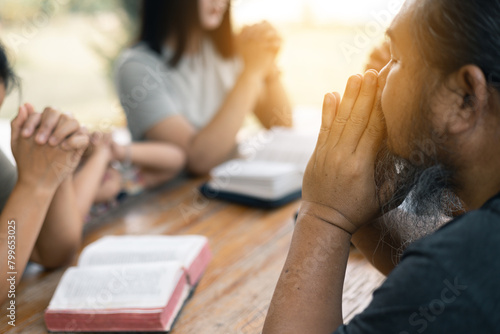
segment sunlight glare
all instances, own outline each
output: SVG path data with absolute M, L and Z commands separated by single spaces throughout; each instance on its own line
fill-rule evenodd
M 349 1 L 343 0 L 289 0 L 285 1 L 281 0 L 233 0 L 233 9 L 235 20 L 238 24 L 245 24 L 258 21 L 264 19 L 275 22 L 302 22 L 311 21 L 322 24 L 335 22 L 345 24 L 357 24 L 365 22 L 372 17 L 372 13 L 376 11 L 387 10 L 396 3 L 400 5 L 405 1 L 401 0 L 353 0 Z

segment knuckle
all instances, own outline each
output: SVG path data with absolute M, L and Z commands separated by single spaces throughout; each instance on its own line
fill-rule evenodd
M 344 117 L 339 117 L 339 116 L 335 118 L 334 123 L 337 125 L 345 125 L 347 123 L 348 119 Z
M 368 98 L 374 95 L 374 85 L 365 83 L 365 84 L 361 90 L 360 93 L 360 97 L 367 98 Z
M 372 125 L 368 127 L 366 131 L 367 131 L 368 135 L 374 138 L 377 138 L 383 135 L 383 127 L 379 125 Z
M 345 158 L 342 154 L 337 151 L 334 152 L 330 154 L 330 159 L 329 159 L 332 164 L 337 167 L 345 164 Z
M 29 124 L 38 122 L 42 117 L 42 114 L 37 113 L 33 113 L 35 114 L 30 115 L 27 120 L 28 125 Z
M 47 131 L 51 129 L 53 127 L 47 122 L 43 122 L 40 126 L 40 130 L 45 131 Z
M 356 160 L 350 164 L 350 172 L 352 176 L 357 177 L 362 176 L 364 173 L 364 165 L 360 162 L 357 160 Z
M 351 123 L 356 126 L 361 126 L 365 124 L 366 123 L 366 119 L 360 116 L 356 115 L 351 115 L 350 120 Z
M 46 107 L 43 112 L 44 115 L 50 116 L 56 113 L 56 110 L 54 108 L 50 107 Z
M 72 118 L 71 119 L 71 125 L 76 128 L 79 129 L 80 129 L 80 125 L 78 121 L 76 119 Z
M 360 93 L 360 97 L 366 99 L 372 99 L 375 95 L 377 86 L 376 81 L 375 83 L 368 85 L 362 89 Z

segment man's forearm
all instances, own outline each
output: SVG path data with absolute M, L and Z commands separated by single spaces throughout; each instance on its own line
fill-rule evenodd
M 350 234 L 341 229 L 313 216 L 301 213 L 298 218 L 289 253 L 274 294 L 264 327 L 263 333 L 331 333 L 343 323 L 342 312 L 342 292 L 350 245 Z

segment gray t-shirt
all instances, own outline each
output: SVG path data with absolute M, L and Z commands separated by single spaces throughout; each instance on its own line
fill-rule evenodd
M 202 43 L 200 51 L 193 55 L 185 55 L 175 68 L 168 65 L 168 61 L 174 52 L 166 47 L 161 56 L 154 52 L 143 43 L 137 45 L 125 51 L 118 59 L 116 68 L 115 81 L 121 104 L 127 116 L 128 126 L 134 141 L 143 140 L 146 132 L 158 123 L 167 118 L 176 115 L 182 115 L 196 128 L 202 128 L 210 121 L 222 105 L 226 97 L 234 85 L 242 69 L 242 63 L 238 58 L 228 59 L 222 58 L 216 50 L 211 41 L 205 39 Z
M 16 169 L 0 149 L 0 212 L 2 211 L 17 181 L 17 171 Z

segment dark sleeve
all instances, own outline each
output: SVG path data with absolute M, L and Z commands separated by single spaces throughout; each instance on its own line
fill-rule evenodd
M 0 212 L 2 212 L 5 205 L 17 181 L 17 171 L 15 167 L 11 163 L 2 151 L 0 149 Z
M 384 284 L 374 292 L 371 304 L 348 324 L 337 329 L 336 334 L 374 334 L 378 333 L 383 334 L 394 333 L 398 334 L 421 333 L 493 333 L 488 321 L 478 312 L 479 306 L 469 297 L 473 290 L 468 283 L 467 275 L 457 274 L 453 275 L 443 269 L 439 259 L 441 254 L 439 249 L 432 249 L 424 251 L 425 247 L 412 247 L 411 251 L 407 252 L 399 265 L 388 277 Z

